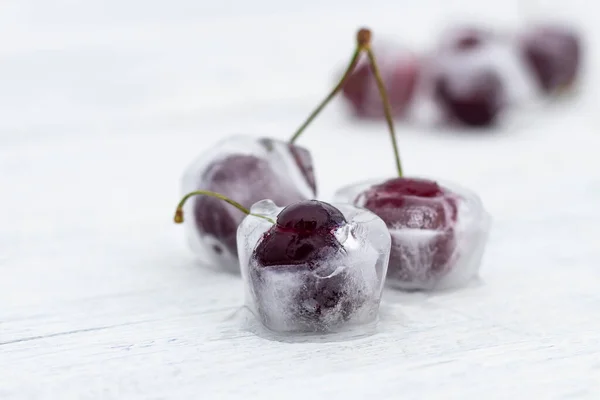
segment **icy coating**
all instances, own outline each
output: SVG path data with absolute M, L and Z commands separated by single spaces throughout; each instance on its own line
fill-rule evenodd
M 316 188 L 310 153 L 304 148 L 278 140 L 239 135 L 226 138 L 200 155 L 186 170 L 182 180 L 181 195 L 197 190 L 207 190 L 217 192 L 234 200 L 248 208 L 257 201 L 268 198 L 282 206 L 301 200 L 315 198 Z M 186 236 L 193 251 L 206 262 L 233 272 L 239 272 L 236 237 L 237 229 L 245 214 L 221 200 L 206 196 L 195 196 L 188 201 L 184 207 Z
M 317 333 L 340 332 L 376 323 L 390 254 L 391 239 L 385 223 L 373 213 L 350 205 L 333 203 L 343 214 L 348 223 L 335 230 L 335 236 L 343 248 L 315 267 L 305 265 L 285 265 L 265 267 L 258 262 L 255 251 L 265 234 L 273 225 L 264 219 L 248 216 L 242 222 L 237 231 L 241 271 L 246 291 L 246 305 L 267 329 L 279 333 Z M 251 212 L 275 219 L 284 207 L 277 207 L 271 200 L 264 200 L 252 206 Z
M 438 181 L 445 194 L 439 198 L 425 199 L 415 198 L 412 215 L 421 215 L 421 220 L 413 220 L 402 226 L 394 226 L 389 228 L 392 239 L 391 255 L 386 281 L 390 286 L 405 290 L 428 290 L 457 288 L 465 285 L 478 274 L 491 226 L 491 217 L 485 210 L 479 197 L 473 192 L 452 183 Z M 381 179 L 362 182 L 342 188 L 334 194 L 334 201 L 352 203 L 359 207 L 364 205 L 364 198 L 361 194 L 366 190 L 385 181 Z M 447 222 L 442 229 L 415 229 L 416 225 L 427 226 L 424 221 L 447 217 Z M 380 215 L 385 221 L 387 215 Z

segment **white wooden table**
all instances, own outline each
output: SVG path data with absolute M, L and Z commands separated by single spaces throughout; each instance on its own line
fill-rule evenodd
M 438 22 L 460 9 L 507 24 L 515 21 L 515 4 L 461 1 L 448 10 L 448 2 L 429 0 L 417 10 L 401 2 L 370 1 L 365 11 L 359 1 L 303 1 L 294 5 L 273 1 L 120 1 L 14 0 L 0 4 L 0 380 L 0 399 L 598 399 L 600 394 L 600 131 L 598 121 L 598 73 L 587 74 L 579 99 L 525 117 L 498 133 L 486 135 L 443 134 L 398 127 L 405 167 L 411 173 L 453 180 L 477 190 L 495 219 L 480 284 L 458 292 L 433 295 L 386 293 L 378 333 L 367 338 L 338 342 L 286 343 L 266 340 L 242 329 L 236 316 L 242 303 L 241 279 L 200 266 L 184 243 L 183 229 L 171 223 L 182 170 L 193 157 L 217 139 L 236 132 L 286 138 L 331 85 L 331 78 L 349 56 L 355 27 L 367 23 L 377 32 L 412 38 L 411 43 L 425 45 Z M 314 152 L 322 199 L 328 199 L 338 186 L 394 171 L 384 124 L 351 125 L 337 103 L 300 140 Z M 580 16 L 592 49 L 600 36 L 589 1 L 571 1 L 565 15 Z M 597 56 L 591 55 L 588 70 L 597 71 Z M 332 156 L 331 145 L 341 150 Z

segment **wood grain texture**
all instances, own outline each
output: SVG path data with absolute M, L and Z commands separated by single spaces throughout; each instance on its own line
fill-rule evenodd
M 453 13 L 445 2 L 428 0 L 427 10 L 377 0 L 365 11 L 360 1 L 306 2 L 294 6 L 272 1 L 219 3 L 178 0 L 168 3 L 156 1 L 53 2 L 34 1 L 5 2 L 0 31 L 12 40 L 0 43 L 0 273 L 0 399 L 7 399 L 483 399 L 598 399 L 600 394 L 600 247 L 600 172 L 598 158 L 597 76 L 588 74 L 578 99 L 521 116 L 499 132 L 488 135 L 438 134 L 400 127 L 401 147 L 406 170 L 457 181 L 478 191 L 495 220 L 479 283 L 460 291 L 429 295 L 386 292 L 376 334 L 342 341 L 280 342 L 257 336 L 241 322 L 242 280 L 199 264 L 186 246 L 182 228 L 171 223 L 181 172 L 192 158 L 219 137 L 237 132 L 286 138 L 321 97 L 337 69 L 349 56 L 355 27 L 365 24 L 421 44 L 431 38 L 431 28 Z M 340 105 L 334 104 L 301 140 L 314 153 L 322 199 L 328 199 L 337 187 L 394 171 L 384 124 L 359 125 L 348 121 Z M 476 15 L 515 24 L 515 4 L 463 1 Z M 569 11 L 586 30 L 591 47 L 600 35 L 593 16 L 577 15 L 590 4 L 574 1 Z M 407 26 L 389 18 L 390 13 L 406 14 Z M 310 26 L 310 32 L 298 32 L 292 26 Z M 589 58 L 592 71 L 598 56 Z

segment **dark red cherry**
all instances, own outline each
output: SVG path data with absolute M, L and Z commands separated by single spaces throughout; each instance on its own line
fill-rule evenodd
M 319 266 L 321 260 L 331 256 L 336 252 L 341 250 L 342 247 L 335 237 L 329 233 L 317 233 L 311 234 L 280 231 L 276 228 L 271 228 L 263 238 L 257 247 L 255 254 L 258 262 L 262 267 L 281 266 L 300 265 L 305 266 L 309 269 L 314 269 Z
M 283 209 L 277 218 L 277 228 L 300 233 L 306 233 L 324 230 L 330 231 L 339 227 L 346 222 L 345 217 L 338 209 L 327 203 L 315 200 L 308 200 L 289 205 Z
M 474 68 L 462 70 L 458 68 L 449 68 L 440 72 L 434 80 L 434 97 L 444 112 L 449 121 L 467 126 L 478 127 L 487 127 L 495 124 L 501 111 L 503 110 L 505 102 L 505 90 L 504 85 L 497 73 L 488 69 L 480 68 Z
M 405 178 L 395 178 L 378 185 L 373 186 L 359 196 L 355 202 L 378 215 L 387 225 L 391 232 L 392 244 L 388 273 L 388 277 L 406 282 L 416 281 L 445 272 L 448 267 L 456 245 L 454 230 L 457 220 L 458 207 L 456 198 L 433 181 L 423 179 Z M 413 240 L 402 235 L 395 235 L 394 232 L 399 232 L 406 229 L 419 230 L 427 230 L 432 232 L 431 240 L 416 244 Z
M 383 183 L 372 187 L 362 195 L 364 207 L 379 215 L 390 228 L 433 229 L 443 229 L 457 220 L 457 209 L 454 201 L 446 201 L 446 193 L 436 182 L 424 179 L 402 178 L 394 178 Z
M 346 223 L 345 217 L 338 209 L 327 203 L 315 200 L 308 200 L 295 203 L 283 209 L 278 216 L 276 225 L 270 228 L 265 234 L 255 250 L 255 258 L 261 266 L 305 265 L 310 269 L 318 267 L 319 261 L 342 249 L 341 245 L 335 237 L 334 230 Z
M 540 87 L 546 92 L 550 92 L 571 86 L 577 78 L 579 72 L 581 59 L 581 46 L 580 39 L 577 33 L 565 27 L 554 25 L 541 25 L 532 27 L 521 36 L 521 50 L 525 60 L 533 73 Z

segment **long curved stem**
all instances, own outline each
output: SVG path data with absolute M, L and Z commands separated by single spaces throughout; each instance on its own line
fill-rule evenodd
M 187 194 L 182 198 L 177 207 L 174 218 L 174 222 L 179 224 L 184 221 L 183 211 L 183 207 L 186 201 L 191 197 L 199 195 L 205 195 L 217 198 L 226 202 L 246 214 L 261 218 L 275 224 L 275 221 L 268 217 L 262 215 L 256 214 L 251 213 L 249 209 L 225 196 L 215 192 L 210 191 L 198 190 L 199 191 L 194 191 Z
M 365 50 L 368 56 L 371 67 L 371 70 L 374 76 L 383 105 L 385 116 L 391 139 L 394 152 L 398 176 L 402 178 L 403 173 L 394 125 L 389 99 L 373 51 L 369 45 Z
M 335 96 L 343 87 L 358 63 L 361 53 L 369 44 L 371 35 L 368 29 L 363 28 L 358 31 L 357 36 L 357 45 L 348 66 L 337 85 L 333 89 L 327 96 L 313 111 L 301 126 L 298 128 L 289 141 L 290 145 L 294 143 L 308 126 L 318 115 Z

